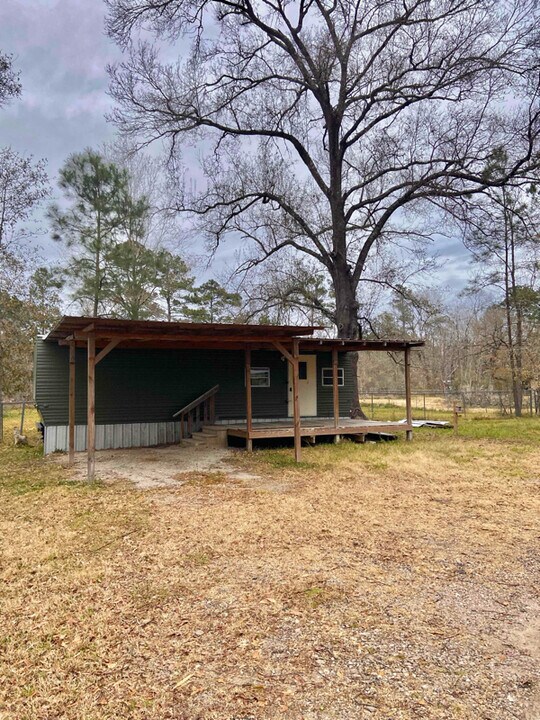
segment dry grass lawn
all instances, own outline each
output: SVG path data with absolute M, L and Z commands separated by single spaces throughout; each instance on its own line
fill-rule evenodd
M 234 456 L 240 470 L 260 476 L 262 482 L 242 482 L 218 473 L 193 473 L 184 485 L 140 491 L 125 483 L 83 485 L 70 478 L 69 471 L 41 458 L 36 448 L 0 447 L 1 616 L 0 621 L 0 719 L 5 720 L 110 720 L 328 720 L 441 718 L 507 720 L 540 718 L 540 600 L 539 596 L 540 420 L 468 421 L 463 424 L 464 437 L 454 438 L 450 431 L 420 431 L 412 444 L 318 446 L 304 450 L 304 464 L 293 466 L 290 449 Z

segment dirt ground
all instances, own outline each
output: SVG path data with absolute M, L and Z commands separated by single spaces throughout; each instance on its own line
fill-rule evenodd
M 439 720 L 539 720 L 540 711 L 540 426 L 519 425 L 520 433 L 494 438 L 476 424 L 474 437 L 458 437 L 439 431 L 419 431 L 414 442 L 359 446 L 347 443 L 305 449 L 301 466 L 291 463 L 291 450 L 237 453 L 179 473 L 175 450 L 133 460 L 137 475 L 123 462 L 122 476 L 89 487 L 58 463 L 17 454 L 2 486 L 1 534 L 0 719 L 5 720 L 359 720 Z M 155 482 L 154 466 L 162 460 L 174 482 Z M 152 470 L 134 483 L 121 478 L 140 478 L 142 464 Z M 97 467 L 115 467 L 106 453 Z
M 188 481 L 193 473 L 204 473 L 211 472 L 220 473 L 231 479 L 256 480 L 256 477 L 242 471 L 233 464 L 237 451 L 215 447 L 182 447 L 177 444 L 163 447 L 136 448 L 100 451 L 96 452 L 96 475 L 99 480 L 106 482 L 125 481 L 131 483 L 138 489 L 147 489 L 170 486 L 177 487 Z M 74 465 L 71 472 L 76 479 L 84 480 L 87 472 L 85 453 L 76 453 Z M 69 468 L 66 454 L 58 454 L 50 457 L 64 468 Z

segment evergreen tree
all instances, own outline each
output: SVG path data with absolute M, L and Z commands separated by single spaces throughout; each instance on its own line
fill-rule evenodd
M 97 316 L 106 310 L 108 270 L 107 259 L 115 243 L 116 235 L 123 225 L 125 230 L 126 218 L 134 211 L 129 197 L 127 172 L 117 167 L 114 163 L 106 162 L 99 153 L 87 148 L 84 152 L 70 156 L 60 172 L 59 185 L 70 206 L 65 210 L 55 203 L 48 211 L 55 239 L 64 242 L 73 255 L 66 271 L 73 288 L 73 296 L 90 315 Z M 132 221 L 137 222 L 135 212 Z
M 189 268 L 181 257 L 167 250 L 163 249 L 156 253 L 157 275 L 157 287 L 159 296 L 165 304 L 166 318 L 168 322 L 184 317 L 186 313 L 186 302 L 193 292 L 193 277 L 189 275 Z
M 132 239 L 116 245 L 110 250 L 107 257 L 109 270 L 106 293 L 112 309 L 112 313 L 126 319 L 143 320 L 159 317 L 162 313 L 161 309 L 158 304 L 158 286 L 159 280 L 157 264 L 157 253 L 146 247 L 142 242 Z
M 211 279 L 193 290 L 193 292 L 187 297 L 187 301 L 191 307 L 187 307 L 185 311 L 186 316 L 191 320 L 195 322 L 210 323 L 216 323 L 229 322 L 234 318 L 235 310 L 239 308 L 241 304 L 241 296 L 237 293 L 230 293 L 218 283 L 215 280 Z

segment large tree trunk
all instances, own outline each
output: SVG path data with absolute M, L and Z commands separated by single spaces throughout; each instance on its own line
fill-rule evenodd
M 333 282 L 336 301 L 335 321 L 337 328 L 338 337 L 345 339 L 359 339 L 361 335 L 361 330 L 358 317 L 358 302 L 356 296 L 356 287 L 347 264 L 336 263 L 333 275 Z M 349 412 L 352 418 L 368 419 L 360 407 L 358 380 L 358 364 L 359 356 L 358 352 L 350 353 L 352 362 L 352 373 L 353 395 Z

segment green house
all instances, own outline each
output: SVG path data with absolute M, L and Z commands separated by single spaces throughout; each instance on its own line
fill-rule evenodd
M 174 323 L 151 321 L 132 321 L 82 317 L 64 317 L 46 336 L 37 341 L 35 351 L 35 400 L 43 422 L 45 452 L 86 450 L 101 449 L 146 446 L 173 443 L 209 424 L 226 427 L 229 435 L 244 436 L 249 449 L 253 439 L 283 430 L 282 436 L 305 434 L 345 434 L 354 390 L 351 352 L 361 350 L 407 350 L 421 343 L 352 341 L 313 336 L 321 328 L 290 326 Z

